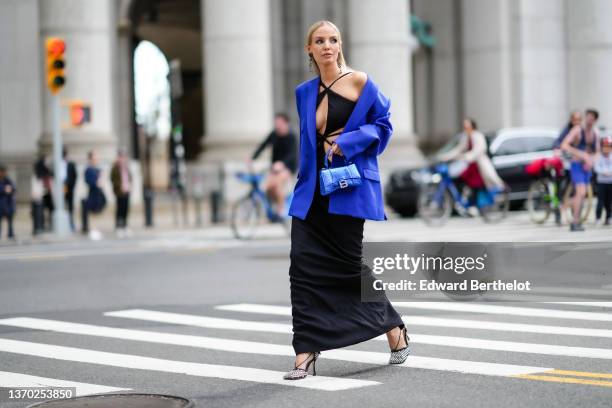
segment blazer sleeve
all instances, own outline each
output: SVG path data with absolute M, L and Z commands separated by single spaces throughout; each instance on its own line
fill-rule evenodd
M 390 100 L 379 91 L 367 115 L 367 123 L 360 126 L 357 130 L 342 133 L 335 141 L 340 147 L 347 160 L 351 160 L 355 156 L 369 149 L 373 149 L 377 155 L 381 154 L 386 147 L 390 139 L 393 129 L 389 119 L 390 117 Z
M 302 115 L 301 107 L 301 103 L 303 88 L 303 84 L 301 84 L 296 87 L 295 92 L 296 107 L 298 115 L 298 117 L 301 121 Z

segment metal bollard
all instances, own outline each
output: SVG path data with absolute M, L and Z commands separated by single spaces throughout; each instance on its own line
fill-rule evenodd
M 149 189 L 145 189 L 143 193 L 144 202 L 145 210 L 145 227 L 153 227 L 153 201 L 154 195 L 153 191 Z
M 214 224 L 220 223 L 222 221 L 221 216 L 221 202 L 222 196 L 220 191 L 216 190 L 211 192 L 211 222 Z
M 32 201 L 31 204 L 32 229 L 32 235 L 36 235 L 44 230 L 44 223 L 43 216 L 44 218 L 43 209 L 43 204 L 39 201 Z
M 202 210 L 202 198 L 199 194 L 194 198 L 195 212 L 195 223 L 197 227 L 201 227 L 203 225 Z
M 86 235 L 89 231 L 88 222 L 88 216 L 87 199 L 82 199 L 81 202 L 81 232 Z

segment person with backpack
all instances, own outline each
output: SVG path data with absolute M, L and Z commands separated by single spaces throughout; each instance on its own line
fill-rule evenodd
M 587 109 L 585 117 L 585 127 L 574 126 L 568 135 L 564 139 L 561 145 L 561 149 L 571 155 L 571 160 L 570 175 L 576 191 L 572 205 L 573 209 L 573 221 L 570 225 L 570 231 L 584 231 L 580 218 L 581 209 L 587 189 L 587 185 L 590 183 L 595 155 L 598 153 L 597 132 L 595 125 L 599 117 L 599 112 L 593 109 Z

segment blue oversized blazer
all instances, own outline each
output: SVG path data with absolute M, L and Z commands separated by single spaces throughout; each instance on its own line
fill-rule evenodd
M 376 85 L 368 76 L 366 83 L 352 113 L 347 122 L 343 131 L 336 141 L 348 161 L 355 163 L 362 177 L 362 185 L 351 189 L 334 191 L 329 197 L 329 213 L 347 215 L 359 218 L 374 220 L 387 220 L 384 209 L 377 157 L 386 147 L 392 133 L 392 126 L 389 120 L 390 100 L 381 93 Z M 316 185 L 316 179 L 319 175 L 316 166 L 316 102 L 318 90 L 319 76 L 299 85 L 296 89 L 296 100 L 300 123 L 300 167 L 289 214 L 304 220 L 311 205 Z M 341 156 L 334 155 L 331 167 L 343 166 L 345 162 Z

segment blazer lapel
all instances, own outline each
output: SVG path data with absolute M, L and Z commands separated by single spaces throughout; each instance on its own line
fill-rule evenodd
M 307 91 L 306 98 L 306 115 L 308 136 L 308 140 L 311 146 L 312 151 L 316 151 L 316 98 L 318 90 L 318 76 L 311 81 L 311 82 Z
M 365 116 L 367 112 L 373 101 L 373 99 L 376 95 L 374 83 L 371 81 L 368 75 L 366 83 L 349 118 L 344 128 L 344 132 L 347 132 L 355 130 L 361 118 Z

